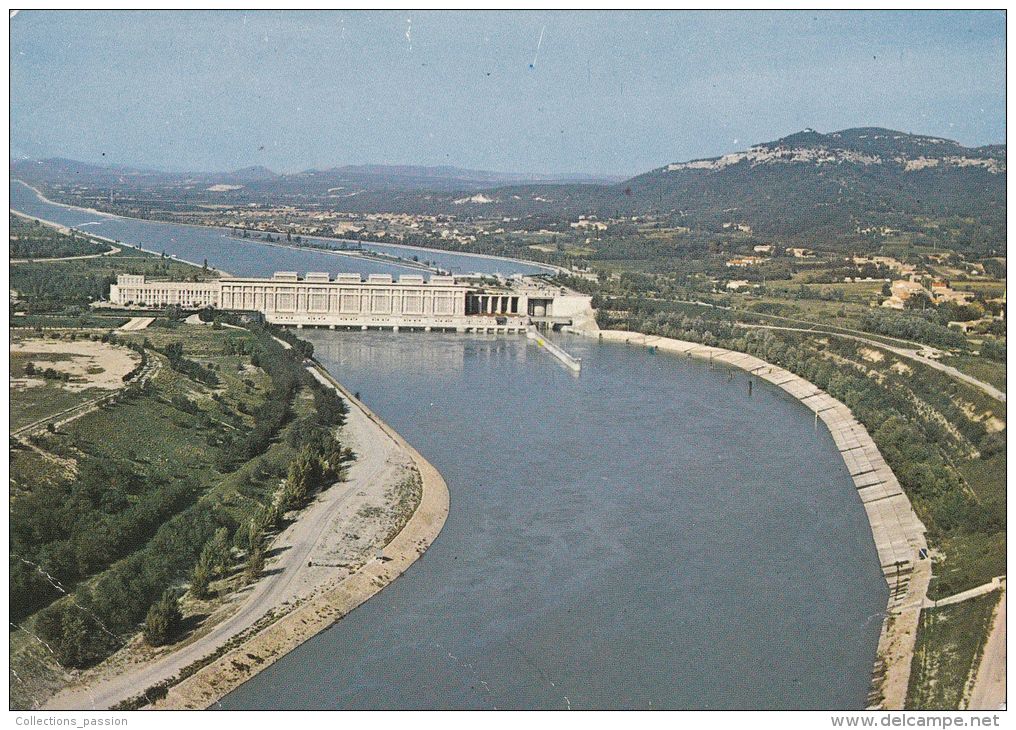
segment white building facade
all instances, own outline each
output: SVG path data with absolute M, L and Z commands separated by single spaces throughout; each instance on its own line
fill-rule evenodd
M 270 278 L 225 277 L 202 283 L 148 281 L 141 275 L 120 275 L 110 290 L 110 303 L 116 306 L 154 308 L 176 305 L 186 308 L 212 307 L 227 310 L 261 312 L 268 322 L 296 326 L 325 326 L 333 328 L 375 328 L 502 332 L 523 332 L 531 317 L 545 317 L 551 314 L 558 299 L 562 309 L 575 309 L 575 302 L 566 303 L 559 293 L 528 288 L 521 290 L 482 287 L 457 281 L 454 277 L 433 275 L 427 281 L 421 275 L 401 275 L 396 282 L 389 274 L 372 274 L 365 279 L 356 273 L 331 275 L 323 272 L 311 272 L 302 277 L 295 272 L 278 272 Z M 578 297 L 583 302 L 588 309 L 589 297 Z

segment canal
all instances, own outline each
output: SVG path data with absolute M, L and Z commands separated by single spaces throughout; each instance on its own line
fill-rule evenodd
M 199 264 L 207 260 L 209 265 L 237 276 L 270 276 L 277 271 L 310 271 L 376 273 L 423 274 L 414 258 L 428 262 L 453 274 L 515 273 L 530 274 L 550 273 L 550 268 L 521 261 L 388 244 L 362 243 L 363 249 L 405 259 L 405 264 L 343 254 L 337 251 L 298 249 L 240 238 L 225 229 L 126 218 L 55 203 L 44 199 L 32 188 L 17 180 L 10 180 L 10 207 L 26 215 L 42 219 L 91 234 Z M 334 239 L 306 237 L 307 241 L 338 248 L 344 243 Z
M 566 349 L 584 360 L 577 377 L 523 337 L 306 331 L 322 363 L 419 449 L 443 473 L 451 493 L 451 515 L 436 543 L 406 574 L 352 613 L 222 700 L 226 709 L 517 709 L 663 709 L 864 708 L 887 593 L 864 512 L 832 440 L 805 408 L 779 390 L 758 382 L 748 398 L 746 376 L 683 358 L 568 336 L 560 338 Z M 33 216 L 243 275 L 268 275 L 277 270 L 409 273 L 397 264 L 270 246 L 234 238 L 219 230 L 119 218 L 42 201 L 28 186 L 11 181 L 11 207 Z M 419 255 L 453 271 L 534 272 L 530 265 L 434 251 Z
M 221 701 L 228 709 L 491 709 L 864 708 L 887 593 L 863 509 L 832 440 L 801 405 L 773 387 L 756 385 L 749 399 L 746 377 L 697 361 L 574 337 L 563 337 L 565 348 L 584 359 L 579 378 L 523 338 L 489 338 L 431 334 L 339 333 L 304 330 L 322 362 L 423 453 L 447 480 L 451 495 L 451 515 L 436 543 L 404 576 L 324 633 L 312 639 Z

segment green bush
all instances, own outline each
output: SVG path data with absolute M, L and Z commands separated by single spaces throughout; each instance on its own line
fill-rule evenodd
M 151 646 L 161 646 L 171 643 L 179 633 L 183 618 L 178 602 L 178 597 L 175 591 L 167 590 L 158 601 L 150 607 L 146 616 L 144 630 L 144 636 L 147 643 Z

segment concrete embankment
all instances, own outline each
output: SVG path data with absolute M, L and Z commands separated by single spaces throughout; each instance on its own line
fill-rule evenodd
M 889 588 L 889 600 L 880 638 L 869 701 L 872 707 L 893 710 L 903 709 L 921 608 L 924 603 L 931 574 L 931 560 L 920 556 L 926 553 L 925 527 L 914 512 L 908 498 L 869 434 L 845 405 L 803 378 L 751 355 L 722 348 L 628 331 L 604 330 L 595 334 L 601 341 L 626 343 L 709 360 L 717 365 L 739 369 L 779 387 L 808 407 L 827 427 L 855 485 L 868 518 L 881 566 Z
M 527 329 L 527 338 L 534 341 L 538 346 L 547 350 L 550 354 L 561 362 L 573 372 L 578 373 L 581 369 L 581 360 L 572 356 L 555 343 L 547 339 L 540 334 L 534 326 L 530 325 Z
M 419 505 L 403 528 L 383 550 L 383 559 L 372 560 L 355 573 L 313 597 L 239 646 L 229 651 L 169 690 L 165 698 L 150 706 L 155 709 L 199 709 L 208 707 L 314 635 L 326 629 L 388 585 L 418 559 L 436 538 L 444 525 L 449 509 L 449 494 L 446 483 L 437 470 L 394 430 L 319 366 L 310 369 L 317 379 L 333 387 L 409 454 L 421 478 L 422 493 Z

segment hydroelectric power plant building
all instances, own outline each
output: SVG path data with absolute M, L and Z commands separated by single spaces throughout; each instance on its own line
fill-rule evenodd
M 189 309 L 211 307 L 225 310 L 262 312 L 268 322 L 299 327 L 411 329 L 469 332 L 523 332 L 529 324 L 565 325 L 591 317 L 590 298 L 558 288 L 521 283 L 516 287 L 487 287 L 456 280 L 453 276 L 401 275 L 396 282 L 389 274 L 370 274 L 365 280 L 358 273 L 341 273 L 332 278 L 329 273 L 311 272 L 302 277 L 295 272 L 277 272 L 270 278 L 223 278 L 205 282 L 179 282 L 147 281 L 144 275 L 120 275 L 110 289 L 110 303 L 117 306 L 155 308 L 177 305 Z

